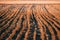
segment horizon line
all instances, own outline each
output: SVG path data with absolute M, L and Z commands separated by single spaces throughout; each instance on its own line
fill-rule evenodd
M 0 1 L 0 4 L 60 4 L 60 1 Z

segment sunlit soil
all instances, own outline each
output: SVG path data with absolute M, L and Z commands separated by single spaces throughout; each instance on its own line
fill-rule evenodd
M 60 40 L 60 5 L 0 5 L 0 40 Z

